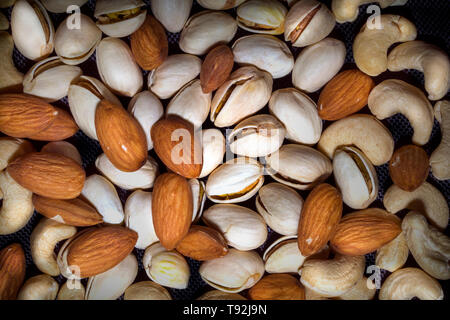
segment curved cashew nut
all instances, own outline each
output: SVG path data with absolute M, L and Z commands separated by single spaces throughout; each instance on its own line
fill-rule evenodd
M 383 203 L 387 211 L 394 214 L 406 208 L 412 210 L 417 211 L 425 215 L 430 221 L 433 224 L 441 230 L 447 227 L 449 216 L 449 208 L 446 200 L 439 190 L 427 182 L 425 182 L 418 188 L 411 192 L 404 191 L 394 184 L 387 190 L 384 196 Z
M 81 280 L 72 279 L 74 280 L 67 280 L 67 281 L 60 289 L 57 296 L 57 300 L 84 300 L 85 293 L 85 289 L 83 285 L 80 281 Z
M 1 149 L 0 158 L 0 171 L 3 171 L 8 165 L 11 162 L 20 156 L 27 153 L 33 152 L 34 148 L 30 142 L 25 140 L 16 138 L 8 137 L 0 137 L 0 151 Z
M 440 101 L 435 105 L 434 110 L 435 116 L 440 124 L 442 133 L 442 139 L 440 144 L 436 150 L 432 154 L 430 158 L 430 164 L 432 171 L 433 176 L 440 180 L 445 180 L 450 179 L 450 101 Z
M 417 268 L 405 268 L 396 271 L 387 278 L 380 289 L 379 298 L 381 300 L 410 300 L 415 297 L 419 298 L 421 300 L 443 300 L 443 296 L 444 296 L 442 288 L 439 282 L 429 276 L 424 272 Z
M 422 145 L 426 144 L 430 138 L 434 122 L 434 112 L 431 104 L 421 90 L 403 81 L 391 79 L 384 81 L 375 87 L 369 95 L 368 104 L 370 111 L 380 120 L 390 117 L 398 113 L 403 114 L 409 121 L 414 130 L 414 134 L 412 140 L 415 144 Z
M 339 296 L 339 299 L 344 300 L 372 300 L 374 297 L 376 293 L 376 286 L 372 283 L 370 287 L 368 283 L 370 281 L 367 277 L 363 277 L 361 280 L 348 291 L 343 294 L 344 295 Z
M 30 238 L 31 250 L 33 261 L 39 270 L 44 273 L 53 276 L 58 276 L 60 272 L 56 259 L 56 256 L 54 252 L 55 247 L 60 241 L 68 239 L 75 235 L 77 231 L 75 227 L 62 224 L 50 219 L 43 218 L 35 228 L 32 233 Z
M 31 278 L 27 280 L 19 292 L 17 299 L 20 300 L 54 300 L 56 299 L 59 287 L 58 283 L 51 277 L 48 275 L 43 274 Z
M 394 72 L 406 69 L 415 69 L 424 73 L 425 83 L 425 88 L 429 95 L 428 98 L 431 100 L 438 100 L 444 97 L 450 89 L 450 61 L 448 55 L 438 47 L 421 41 L 412 41 L 401 44 L 392 50 L 388 57 L 388 69 Z
M 346 256 L 338 254 L 331 260 L 321 260 L 315 259 L 307 260 L 299 272 L 301 276 L 301 282 L 305 287 L 314 291 L 318 294 L 327 297 L 337 297 L 347 292 L 357 284 L 363 277 L 365 269 L 365 256 Z
M 429 226 L 424 216 L 416 212 L 411 212 L 403 219 L 402 228 L 406 238 L 407 244 L 413 256 L 422 269 L 436 279 L 445 280 L 450 279 L 450 238 L 445 235 L 432 226 Z
M 402 232 L 393 240 L 376 251 L 376 264 L 379 268 L 393 272 L 401 268 L 406 262 L 409 254 L 409 250 L 404 233 Z
M 355 21 L 358 16 L 359 10 L 359 6 L 369 3 L 377 2 L 381 8 L 385 8 L 389 6 L 398 6 L 406 4 L 407 0 L 380 0 L 376 1 L 368 0 L 332 0 L 332 10 L 335 16 L 338 23 L 352 22 Z
M 353 44 L 353 51 L 355 62 L 360 70 L 371 76 L 377 76 L 387 70 L 388 63 L 387 54 L 389 47 L 395 43 L 400 42 L 410 41 L 415 39 L 417 35 L 417 30 L 413 23 L 403 17 L 396 15 L 382 15 L 373 20 L 375 24 L 371 23 L 370 17 L 359 33 L 356 37 Z M 376 26 L 377 21 L 380 21 L 380 26 Z
M 353 145 L 360 149 L 375 166 L 382 165 L 390 160 L 394 151 L 394 140 L 389 130 L 379 121 L 374 117 L 370 115 L 360 114 L 356 114 L 332 123 L 323 133 L 318 145 L 318 149 L 324 153 L 330 158 L 333 158 L 335 152 L 338 147 Z

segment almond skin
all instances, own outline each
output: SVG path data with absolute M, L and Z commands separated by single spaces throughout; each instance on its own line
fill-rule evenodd
M 401 230 L 400 219 L 394 215 L 388 213 L 384 210 L 375 208 L 371 208 L 349 214 L 343 217 L 336 230 L 330 242 L 333 250 L 343 255 L 356 256 L 364 255 L 373 252 L 394 239 L 400 234 Z
M 358 70 L 348 70 L 342 72 L 337 75 L 325 86 L 320 95 L 318 105 L 319 116 L 324 120 L 328 120 L 333 121 L 338 120 L 357 112 L 367 105 L 369 95 L 375 84 L 371 77 Z
M 164 28 L 160 23 L 160 22 L 153 17 L 148 15 L 142 26 L 135 32 L 131 36 L 130 44 L 132 52 L 139 66 L 145 70 L 149 71 L 154 69 L 161 65 L 168 56 L 168 43 L 166 34 Z
M 146 137 L 144 132 L 138 121 L 123 108 L 106 100 L 102 100 L 96 110 L 95 120 L 97 137 L 104 152 L 113 165 L 119 170 L 127 172 L 133 172 L 138 170 L 144 165 L 147 160 L 148 154 Z
M 191 227 L 188 233 L 178 245 L 177 244 L 176 250 L 184 256 L 200 261 L 206 261 L 222 257 L 228 253 L 228 247 L 225 239 L 219 231 L 208 227 L 200 226 L 195 225 Z
M 42 100 L 36 97 L 24 94 L 2 94 L 0 97 L 0 131 L 9 136 L 19 138 L 27 138 L 30 136 L 35 135 L 49 127 L 56 118 L 58 114 L 57 110 L 53 106 Z
M 79 198 L 68 200 L 62 200 L 46 198 L 33 194 L 32 200 L 36 211 L 50 219 L 54 219 L 58 222 L 77 227 L 85 227 L 99 224 L 103 222 L 103 217 L 97 212 L 95 208 Z
M 55 199 L 74 199 L 80 195 L 84 185 L 86 175 L 84 169 L 75 161 L 65 156 L 56 153 L 34 152 L 22 156 L 13 161 L 6 169 L 13 179 L 22 186 L 34 193 L 44 197 Z
M 34 135 L 29 136 L 29 139 L 40 141 L 61 141 L 71 137 L 76 134 L 79 128 L 74 120 L 70 114 L 64 110 L 57 108 L 54 109 L 57 110 L 58 114 L 56 118 L 48 128 Z
M 16 243 L 8 246 L 0 251 L 0 300 L 15 300 L 20 289 L 25 279 L 26 265 L 25 255 L 21 245 Z
M 421 186 L 426 179 L 429 172 L 429 159 L 427 153 L 420 147 L 413 145 L 408 145 L 402 147 L 395 151 L 392 158 L 389 163 L 389 170 L 390 176 L 394 183 L 403 190 L 411 192 Z
M 188 233 L 192 220 L 193 204 L 191 188 L 187 180 L 179 175 L 171 173 L 165 173 L 157 178 L 154 185 L 152 203 L 152 213 L 155 232 L 161 243 L 167 250 L 174 250 L 180 242 Z
M 301 283 L 297 279 L 291 275 L 287 274 L 272 274 L 264 277 L 249 290 L 249 298 L 252 300 L 305 300 L 305 290 Z
M 163 119 L 154 124 L 151 129 L 151 136 L 154 146 L 154 150 L 163 163 L 172 171 L 186 178 L 196 178 L 200 175 L 202 168 L 202 154 L 201 145 L 198 138 L 194 133 L 194 126 L 186 120 L 176 116 L 170 116 L 165 119 Z M 190 155 L 181 153 L 180 149 L 184 151 L 185 147 L 189 153 L 189 146 L 190 148 Z M 190 141 L 190 146 L 185 141 L 183 139 L 187 136 Z
M 78 266 L 80 271 L 81 278 L 91 277 L 104 272 L 114 267 L 126 258 L 132 251 L 137 241 L 138 237 L 136 232 L 121 226 L 110 225 L 98 228 L 94 227 L 74 239 L 67 249 L 67 260 L 68 266 Z
M 306 199 L 301 213 L 298 230 L 298 247 L 303 256 L 310 256 L 317 253 L 327 244 L 334 232 L 342 216 L 343 204 L 342 197 L 339 191 L 333 186 L 324 183 L 317 186 L 313 189 Z
M 200 79 L 203 93 L 209 93 L 219 88 L 228 78 L 232 71 L 234 63 L 234 55 L 232 51 L 228 46 L 224 45 L 219 45 L 211 50 L 206 56 L 201 68 Z

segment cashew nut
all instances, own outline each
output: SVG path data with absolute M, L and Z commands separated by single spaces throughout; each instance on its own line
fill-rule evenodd
M 339 299 L 344 300 L 372 300 L 374 297 L 376 293 L 376 287 L 373 283 L 371 279 L 370 281 L 367 277 L 363 277 L 361 280 L 348 291 L 343 294 L 344 295 L 339 296 Z M 368 284 L 371 283 L 370 285 Z
M 375 166 L 381 165 L 387 162 L 391 159 L 394 149 L 394 140 L 389 130 L 378 120 L 374 116 L 362 114 L 356 114 L 332 123 L 323 133 L 318 145 L 318 149 L 324 153 L 330 158 L 333 158 L 335 152 L 338 147 L 345 146 L 349 146 L 353 145 L 360 149 Z
M 318 294 L 327 297 L 338 297 L 345 293 L 355 286 L 363 277 L 365 269 L 365 256 L 346 256 L 337 254 L 333 260 L 326 260 L 312 259 L 306 261 L 299 273 L 301 276 L 301 282 L 305 287 L 314 291 Z
M 360 32 L 356 37 L 353 44 L 353 51 L 355 62 L 360 70 L 371 76 L 377 76 L 387 70 L 388 63 L 387 52 L 390 46 L 398 42 L 404 42 L 414 40 L 417 35 L 417 30 L 413 23 L 401 16 L 388 14 L 378 16 L 375 18 L 369 18 L 367 22 L 362 28 Z
M 417 211 L 425 215 L 430 221 L 433 224 L 437 227 L 442 230 L 446 228 L 449 220 L 449 208 L 446 200 L 439 190 L 427 182 L 425 182 L 418 188 L 411 192 L 404 191 L 394 184 L 387 190 L 384 196 L 383 203 L 387 211 L 395 214 L 401 210 L 406 209 Z
M 63 155 L 72 159 L 78 163 L 78 164 L 82 165 L 82 159 L 80 154 L 76 147 L 70 143 L 65 141 L 54 141 L 56 142 L 51 142 L 46 145 L 42 148 L 41 152 L 56 153 Z
M 85 289 L 83 285 L 80 281 L 80 280 L 73 279 L 71 280 L 67 280 L 67 281 L 60 289 L 57 298 L 57 300 L 84 300 L 85 293 Z
M 19 292 L 17 300 L 54 300 L 56 299 L 59 287 L 58 283 L 54 279 L 48 275 L 42 274 L 31 278 L 27 280 Z
M 13 59 L 13 55 L 14 43 L 11 35 L 8 32 L 2 31 L 0 33 L 0 55 L 3 59 L 0 59 L 0 92 L 13 92 L 22 90 L 22 84 L 24 75 L 16 69 Z
M 27 153 L 35 151 L 32 144 L 28 141 L 21 139 L 9 137 L 0 137 L 0 151 L 1 149 L 0 158 L 0 171 L 3 171 L 8 165 L 11 162 L 20 156 Z
M 445 235 L 432 226 L 429 226 L 424 216 L 416 212 L 409 212 L 403 220 L 402 227 L 408 246 L 412 254 L 416 261 L 423 270 L 436 279 L 445 280 L 450 279 L 450 238 Z
M 425 83 L 425 88 L 429 95 L 428 98 L 431 100 L 438 100 L 444 97 L 450 89 L 450 61 L 448 55 L 441 49 L 433 45 L 420 41 L 412 41 L 401 44 L 392 50 L 388 57 L 388 69 L 394 72 L 406 69 L 415 69 L 424 73 Z
M 409 250 L 404 233 L 402 232 L 393 240 L 376 251 L 376 264 L 379 268 L 393 272 L 401 268 L 406 262 L 409 254 Z
M 403 114 L 409 121 L 414 130 L 414 134 L 412 140 L 415 144 L 422 145 L 426 144 L 430 138 L 434 122 L 434 112 L 431 104 L 421 90 L 403 81 L 391 79 L 384 81 L 375 87 L 369 95 L 368 104 L 370 111 L 380 120 L 390 117 L 398 113 Z
M 358 16 L 359 10 L 359 6 L 365 4 L 374 2 L 378 3 L 381 8 L 385 8 L 389 6 L 398 6 L 406 4 L 407 0 L 380 0 L 376 1 L 370 0 L 332 0 L 332 10 L 335 16 L 338 23 L 352 22 L 355 21 Z
M 442 288 L 439 282 L 429 276 L 424 272 L 417 268 L 405 268 L 396 271 L 387 278 L 380 289 L 379 298 L 381 300 L 410 300 L 415 297 L 419 298 L 421 300 L 443 300 L 443 296 L 444 296 Z
M 59 276 L 60 271 L 56 261 L 56 256 L 54 252 L 56 246 L 60 241 L 68 239 L 75 235 L 78 230 L 74 227 L 59 223 L 51 219 L 43 218 L 35 228 L 32 233 L 30 238 L 31 250 L 33 261 L 39 270 L 44 273 L 53 276 Z
M 450 179 L 450 101 L 445 100 L 437 102 L 434 108 L 435 117 L 441 125 L 442 138 L 441 142 L 437 149 L 433 152 L 430 158 L 430 164 L 432 171 L 433 176 L 440 180 L 445 180 Z

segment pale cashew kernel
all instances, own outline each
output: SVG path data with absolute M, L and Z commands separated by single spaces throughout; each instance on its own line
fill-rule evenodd
M 54 300 L 56 299 L 59 287 L 58 283 L 51 277 L 48 275 L 43 274 L 31 278 L 27 280 L 20 290 L 18 295 L 17 300 Z
M 83 285 L 80 281 L 81 280 L 72 279 L 74 280 L 67 280 L 67 281 L 60 289 L 57 298 L 57 300 L 84 300 L 85 293 L 85 289 Z
M 407 209 L 417 211 L 425 215 L 430 221 L 435 226 L 442 230 L 446 228 L 449 220 L 449 208 L 446 200 L 439 190 L 429 183 L 425 182 L 418 188 L 411 192 L 404 191 L 394 184 L 387 190 L 384 196 L 383 203 L 387 211 L 394 214 L 404 209 Z
M 377 250 L 375 263 L 379 268 L 393 272 L 403 267 L 407 260 L 409 254 L 409 250 L 404 233 L 402 232 L 393 240 Z
M 370 111 L 380 120 L 390 117 L 398 113 L 403 114 L 409 121 L 414 130 L 414 134 L 412 140 L 415 144 L 422 145 L 426 144 L 430 138 L 434 122 L 434 112 L 431 104 L 421 90 L 403 81 L 391 79 L 382 82 L 373 89 L 369 95 L 368 104 Z
M 372 280 L 372 286 L 367 285 L 370 280 L 366 277 L 363 277 L 360 281 L 348 291 L 339 297 L 340 300 L 372 300 L 374 297 L 376 293 L 376 287 Z
M 437 102 L 434 108 L 435 117 L 438 121 L 440 123 L 442 135 L 442 139 L 440 144 L 436 150 L 432 154 L 430 158 L 430 164 L 432 171 L 433 176 L 440 180 L 445 180 L 450 179 L 450 101 L 445 100 Z
M 32 233 L 30 238 L 31 250 L 33 261 L 39 270 L 44 273 L 53 276 L 58 276 L 60 272 L 56 259 L 56 256 L 54 252 L 56 246 L 60 241 L 68 239 L 75 235 L 78 230 L 74 227 L 59 223 L 51 219 L 43 218 L 35 228 Z
M 385 8 L 389 6 L 398 6 L 406 4 L 407 0 L 380 0 L 376 1 L 370 0 L 332 0 L 332 10 L 335 16 L 338 23 L 352 22 L 355 21 L 358 16 L 359 10 L 359 6 L 365 4 L 374 2 L 378 3 L 381 8 Z
M 410 300 L 415 297 L 416 297 L 422 300 L 443 300 L 443 296 L 444 296 L 442 288 L 438 281 L 437 281 L 418 268 L 406 268 L 395 271 L 387 278 L 380 289 L 379 298 L 381 300 Z
M 21 139 L 9 137 L 0 137 L 0 171 L 3 171 L 8 165 L 11 162 L 21 155 L 34 151 L 32 144 L 28 141 Z
M 406 238 L 407 244 L 412 254 L 416 261 L 423 270 L 436 279 L 445 280 L 450 279 L 450 238 L 445 235 L 432 226 L 429 226 L 424 216 L 416 212 L 411 212 L 403 219 L 402 228 Z

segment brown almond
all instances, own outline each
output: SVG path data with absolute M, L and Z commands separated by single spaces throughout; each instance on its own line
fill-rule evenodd
M 0 300 L 15 300 L 25 278 L 26 266 L 25 254 L 20 244 L 15 243 L 6 247 L 0 251 Z
M 249 290 L 249 298 L 252 300 L 305 300 L 305 290 L 303 286 L 296 278 L 291 275 L 287 274 L 272 274 L 264 277 Z
M 397 186 L 403 190 L 410 192 L 414 191 L 423 184 L 428 176 L 429 170 L 429 159 L 427 153 L 420 147 L 413 145 L 408 145 L 402 147 L 395 151 L 389 163 L 389 169 L 390 177 Z
M 56 118 L 48 128 L 34 135 L 29 136 L 28 138 L 33 140 L 42 141 L 61 141 L 71 137 L 76 134 L 79 129 L 76 123 L 73 118 L 69 113 L 64 110 L 57 108 L 54 109 L 57 110 L 58 114 Z
M 227 80 L 231 73 L 234 65 L 234 55 L 232 51 L 228 46 L 224 45 L 219 45 L 211 50 L 206 56 L 201 68 L 200 78 L 202 89 L 204 93 L 209 93 L 217 89 Z

